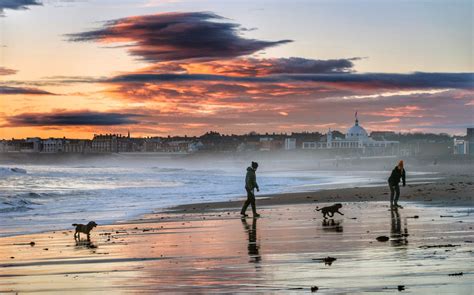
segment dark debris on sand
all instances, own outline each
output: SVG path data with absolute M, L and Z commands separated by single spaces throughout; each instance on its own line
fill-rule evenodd
M 454 247 L 458 247 L 461 245 L 445 244 L 443 245 L 423 245 L 418 248 L 420 248 L 424 249 L 435 248 L 445 248 Z
M 389 237 L 385 236 L 380 236 L 376 238 L 377 241 L 382 242 L 387 242 L 389 239 Z
M 453 273 L 447 275 L 449 276 L 463 276 L 463 272 L 458 272 L 460 273 Z
M 395 289 L 399 291 L 405 291 L 405 285 L 398 285 L 396 288 L 392 287 L 388 287 L 382 288 L 385 290 L 391 290 Z
M 331 266 L 333 262 L 337 260 L 336 258 L 328 256 L 329 257 L 321 258 L 314 258 L 311 260 L 316 261 L 324 262 L 326 266 L 327 265 Z

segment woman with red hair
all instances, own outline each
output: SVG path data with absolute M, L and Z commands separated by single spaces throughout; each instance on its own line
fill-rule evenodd
M 393 208 L 403 208 L 402 206 L 398 205 L 398 200 L 400 195 L 400 191 L 399 184 L 401 179 L 404 187 L 406 185 L 405 176 L 405 172 L 403 160 L 400 160 L 397 166 L 393 169 L 391 174 L 389 178 L 388 177 L 388 182 L 391 193 L 390 198 L 390 206 Z

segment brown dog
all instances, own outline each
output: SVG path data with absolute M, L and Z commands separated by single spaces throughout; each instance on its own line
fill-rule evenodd
M 339 213 L 340 215 L 344 215 L 343 213 L 339 212 L 339 209 L 342 208 L 342 204 L 338 203 L 335 204 L 331 206 L 320 208 L 316 208 L 316 211 L 320 211 L 323 213 L 323 217 L 326 219 L 327 218 L 326 215 L 327 215 L 332 218 L 333 217 L 335 213 Z
M 87 239 L 90 240 L 90 232 L 93 228 L 97 226 L 97 225 L 94 221 L 90 221 L 89 223 L 85 225 L 83 224 L 73 224 L 71 225 L 76 227 L 75 230 L 74 238 L 76 239 L 80 238 L 80 234 L 81 232 L 87 234 Z

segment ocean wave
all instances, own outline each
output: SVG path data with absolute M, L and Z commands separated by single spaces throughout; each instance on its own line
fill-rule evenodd
M 160 172 L 165 172 L 163 173 L 170 172 L 179 172 L 186 171 L 185 169 L 181 168 L 172 168 L 156 167 L 151 167 L 150 169 Z
M 6 176 L 16 174 L 27 174 L 27 172 L 25 169 L 21 168 L 13 167 L 14 168 L 6 167 L 0 167 L 0 176 L 4 175 Z
M 35 206 L 42 205 L 39 203 L 28 199 L 34 199 L 41 198 L 41 195 L 34 193 L 25 193 L 12 196 L 8 196 L 0 197 L 0 213 L 17 212 L 22 212 L 30 210 Z

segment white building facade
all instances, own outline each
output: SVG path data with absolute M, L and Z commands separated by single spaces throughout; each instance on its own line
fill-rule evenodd
M 284 142 L 284 149 L 287 150 L 292 150 L 296 149 L 296 138 L 286 138 Z
M 303 142 L 302 149 L 344 149 L 361 150 L 363 154 L 367 151 L 374 152 L 378 150 L 378 152 L 388 152 L 393 154 L 398 152 L 399 145 L 399 141 L 375 140 L 370 137 L 364 128 L 360 124 L 356 115 L 355 123 L 346 133 L 344 139 L 338 138 L 333 138 L 333 134 L 331 130 L 329 130 L 326 136 L 326 141 L 314 142 Z
M 54 153 L 63 152 L 64 150 L 64 140 L 62 139 L 58 139 L 50 138 L 48 139 L 43 141 L 43 145 L 42 152 L 47 153 Z

